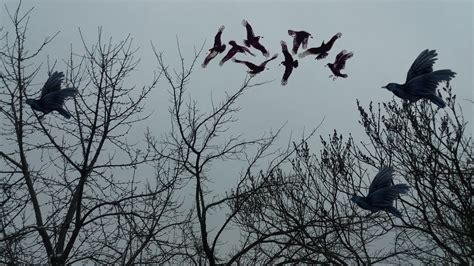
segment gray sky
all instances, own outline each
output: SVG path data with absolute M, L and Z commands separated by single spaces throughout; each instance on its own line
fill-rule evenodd
M 436 49 L 439 55 L 434 69 L 450 68 L 458 74 L 451 83 L 460 103 L 463 107 L 466 120 L 472 121 L 473 105 L 462 99 L 473 99 L 473 44 L 472 1 L 289 1 L 228 1 L 224 3 L 215 1 L 165 1 L 25 1 L 24 8 L 36 6 L 31 16 L 30 41 L 38 44 L 47 36 L 61 30 L 59 35 L 40 57 L 46 63 L 46 55 L 59 61 L 58 70 L 65 69 L 60 60 L 67 58 L 70 44 L 77 51 L 82 50 L 78 30 L 79 26 L 90 44 L 96 40 L 97 27 L 102 25 L 104 35 L 119 40 L 131 33 L 135 44 L 141 48 L 137 55 L 143 59 L 129 81 L 141 84 L 150 82 L 157 65 L 151 50 L 150 41 L 165 54 L 165 60 L 172 66 L 178 66 L 176 36 L 178 36 L 184 56 L 190 61 L 195 46 L 199 48 L 206 39 L 205 51 L 212 46 L 214 36 L 221 25 L 226 27 L 222 36 L 224 43 L 235 39 L 240 45 L 245 37 L 245 29 L 241 24 L 242 19 L 246 19 L 251 23 L 256 34 L 265 36 L 261 42 L 273 53 L 279 53 L 279 58 L 268 65 L 270 70 L 258 75 L 253 81 L 275 80 L 271 83 L 252 89 L 240 99 L 241 111 L 238 116 L 239 120 L 234 127 L 235 132 L 243 132 L 247 138 L 261 135 L 265 131 L 278 128 L 287 121 L 285 137 L 291 132 L 297 137 L 304 131 L 316 126 L 325 116 L 325 121 L 319 133 L 326 137 L 335 128 L 344 133 L 352 132 L 357 142 L 362 138 L 362 129 L 357 122 L 359 118 L 356 106 L 356 97 L 366 106 L 370 101 L 379 102 L 392 100 L 392 93 L 379 87 L 391 82 L 404 82 L 408 68 L 423 49 Z M 224 54 L 218 55 L 205 70 L 200 65 L 205 56 L 205 52 L 201 57 L 191 79 L 189 93 L 200 102 L 203 110 L 209 106 L 211 94 L 215 100 L 221 99 L 225 92 L 237 89 L 245 76 L 246 67 L 229 61 L 222 67 L 217 64 Z M 337 41 L 326 59 L 317 61 L 310 57 L 299 59 L 300 66 L 294 70 L 287 86 L 280 86 L 283 68 L 277 64 L 283 60 L 279 40 L 284 40 L 291 45 L 292 39 L 287 33 L 287 29 L 306 30 L 316 37 L 309 40 L 309 47 L 319 46 L 322 40 L 327 40 L 337 32 L 344 34 Z M 148 101 L 150 110 L 155 111 L 151 122 L 147 123 L 157 135 L 166 133 L 169 124 L 167 84 L 162 80 Z M 323 65 L 334 60 L 336 54 L 343 49 L 354 52 L 354 56 L 347 62 L 345 71 L 350 77 L 334 81 L 328 77 L 331 73 Z M 239 54 L 236 58 L 259 63 L 265 59 L 257 50 L 257 58 Z M 4 25 L 9 23 L 3 7 L 0 11 L 0 21 Z M 216 187 L 234 183 L 224 179 L 215 182 Z M 46 77 L 46 67 L 37 78 L 40 84 Z M 226 169 L 216 170 L 217 177 L 224 173 Z M 7 1 L 7 5 L 14 6 L 17 1 Z M 320 138 L 313 138 L 313 144 L 317 144 Z

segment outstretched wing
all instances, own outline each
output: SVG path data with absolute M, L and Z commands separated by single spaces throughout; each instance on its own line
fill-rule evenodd
M 202 62 L 202 67 L 205 68 L 210 61 L 218 55 L 218 52 L 212 49 L 211 49 L 209 53 L 206 57 L 203 63 Z
M 233 57 L 237 52 L 237 49 L 233 47 L 227 52 L 227 53 L 225 57 L 220 61 L 219 65 L 221 66 L 227 61 Z
M 371 206 L 382 207 L 390 207 L 393 205 L 393 201 L 397 198 L 399 194 L 403 194 L 408 192 L 409 188 L 409 186 L 405 184 L 398 184 L 390 187 L 386 187 L 379 189 L 373 193 L 368 195 L 367 197 L 367 201 Z
M 347 60 L 353 56 L 353 54 L 354 53 L 350 52 L 348 54 L 346 50 L 343 50 L 336 58 L 336 63 L 335 61 L 336 67 L 340 70 L 341 70 L 345 68 L 345 64 Z M 340 57 L 339 55 L 342 53 L 342 54 Z
M 279 43 L 281 43 L 282 51 L 284 55 L 286 63 L 287 62 L 291 62 L 289 63 L 293 62 L 293 59 L 291 55 L 288 51 L 288 48 L 286 42 L 282 41 Z
M 369 188 L 369 192 L 368 195 L 369 195 L 380 189 L 387 187 L 390 187 L 392 183 L 394 171 L 392 167 L 382 167 L 374 178 Z
M 296 54 L 301 44 L 300 40 L 296 37 L 298 36 L 296 34 L 293 39 L 293 45 L 292 50 L 293 54 Z
M 247 47 L 241 46 L 242 49 L 246 52 L 253 56 L 254 56 L 256 55 L 252 53 Z
M 245 64 L 249 69 L 253 70 L 258 67 L 254 64 L 250 62 L 236 59 L 233 59 L 233 62 L 238 63 Z
M 258 41 L 253 43 L 253 47 L 257 49 L 262 52 L 262 54 L 266 57 L 270 56 L 269 55 L 269 54 L 266 48 L 261 44 Z
M 221 38 L 222 33 L 225 28 L 223 25 L 219 28 L 219 29 L 217 34 L 215 35 L 214 42 L 214 47 L 220 47 L 222 45 Z
M 247 40 L 250 40 L 254 38 L 255 36 L 253 30 L 251 26 L 247 20 L 242 20 L 242 26 L 243 24 L 246 28 L 247 34 Z
M 281 85 L 285 86 L 286 85 L 291 74 L 293 69 L 293 66 L 291 65 L 287 65 L 286 64 L 285 69 L 281 82 Z
M 406 82 L 407 82 L 416 77 L 420 75 L 429 73 L 433 71 L 433 65 L 437 59 L 436 57 L 437 55 L 436 50 L 430 50 L 426 49 L 420 53 L 411 66 L 407 73 L 407 77 Z
M 436 94 L 436 89 L 439 83 L 443 81 L 448 81 L 455 77 L 456 73 L 448 69 L 444 69 L 442 70 L 438 70 L 428 73 L 424 74 L 414 77 L 405 84 L 405 88 L 409 91 L 410 94 L 418 96 L 426 96 Z
M 269 62 L 277 58 L 278 56 L 278 54 L 274 54 L 270 59 L 264 61 L 261 65 L 262 66 L 264 66 Z
M 49 109 L 53 109 L 62 108 L 63 105 L 65 100 L 70 97 L 72 97 L 79 91 L 75 88 L 67 88 L 60 90 L 51 92 L 46 95 L 40 99 L 42 105 L 43 105 L 49 108 Z
M 61 89 L 61 84 L 63 80 L 64 76 L 63 72 L 59 72 L 55 71 L 54 74 L 53 72 L 43 86 L 41 93 L 41 98 L 45 97 L 47 95 L 52 92 L 57 91 Z

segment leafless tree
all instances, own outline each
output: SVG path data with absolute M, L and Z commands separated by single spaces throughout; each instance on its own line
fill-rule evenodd
M 166 159 L 151 154 L 147 143 L 129 143 L 130 129 L 149 117 L 142 108 L 149 93 L 156 85 L 159 75 L 153 77 L 150 84 L 137 87 L 128 84 L 127 80 L 139 62 L 130 35 L 115 43 L 111 38 L 104 42 L 100 28 L 96 40 L 91 46 L 80 32 L 83 45 L 81 52 L 71 52 L 63 67 L 66 71 L 66 86 L 78 88 L 79 94 L 69 104 L 73 117 L 69 121 L 52 113 L 42 118 L 24 102 L 39 91 L 46 78 L 38 78 L 43 71 L 42 64 L 38 64 L 41 51 L 53 41 L 54 37 L 47 37 L 37 50 L 29 48 L 28 37 L 29 16 L 32 9 L 22 12 L 20 3 L 14 11 L 7 10 L 12 27 L 3 29 L 0 50 L 0 109 L 2 117 L 0 156 L 0 262 L 5 263 L 43 263 L 47 261 L 54 265 L 84 261 L 129 264 L 135 262 L 164 263 L 173 257 L 173 251 L 180 243 L 173 233 L 185 219 L 179 210 L 180 204 L 174 196 L 180 185 L 179 175 Z M 48 69 L 60 67 L 55 64 Z

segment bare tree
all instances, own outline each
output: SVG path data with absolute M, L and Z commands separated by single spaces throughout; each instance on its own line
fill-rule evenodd
M 100 28 L 95 43 L 89 45 L 82 34 L 83 50 L 82 54 L 71 51 L 69 58 L 65 63 L 67 86 L 77 88 L 80 92 L 71 103 L 73 118 L 66 120 L 51 113 L 43 119 L 24 102 L 42 88 L 34 83 L 42 68 L 38 61 L 43 48 L 55 38 L 48 36 L 36 50 L 27 49 L 29 17 L 31 10 L 21 12 L 21 1 L 14 13 L 7 9 L 12 25 L 12 31 L 3 31 L 0 55 L 1 68 L 0 85 L 0 104 L 2 119 L 0 161 L 2 170 L 0 178 L 0 251 L 1 261 L 7 263 L 35 263 L 48 261 L 52 264 L 59 265 L 86 260 L 101 263 L 122 263 L 145 262 L 164 263 L 173 257 L 173 249 L 180 245 L 179 239 L 173 237 L 174 230 L 178 230 L 183 220 L 174 192 L 181 186 L 177 174 L 169 164 L 168 160 L 151 154 L 147 143 L 130 143 L 128 136 L 132 127 L 148 118 L 144 111 L 143 106 L 150 91 L 156 86 L 159 76 L 155 74 L 150 84 L 137 87 L 128 84 L 127 79 L 140 61 L 135 57 L 136 50 L 129 35 L 117 43 L 112 40 L 104 41 Z M 50 68 L 57 68 L 56 63 Z

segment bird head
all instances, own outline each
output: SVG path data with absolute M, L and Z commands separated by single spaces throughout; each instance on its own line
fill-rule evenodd
M 398 89 L 399 85 L 399 84 L 394 83 L 390 83 L 385 86 L 380 87 L 383 88 L 384 88 L 390 91 L 394 91 Z

